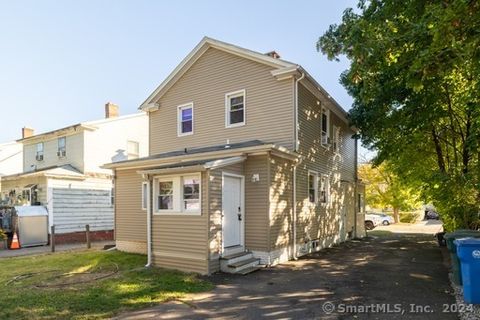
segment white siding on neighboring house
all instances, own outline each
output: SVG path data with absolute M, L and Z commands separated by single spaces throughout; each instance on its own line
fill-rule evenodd
M 56 228 L 56 233 L 65 233 L 85 230 L 85 225 L 89 223 L 91 231 L 102 230 L 113 230 L 113 223 L 114 207 L 111 201 L 111 181 L 107 179 L 99 179 L 90 178 L 80 181 L 65 180 L 59 179 L 48 179 L 47 206 L 49 213 L 49 227 L 54 224 Z
M 47 138 L 39 140 L 25 141 L 24 144 L 24 164 L 23 168 L 25 172 L 32 171 L 32 164 L 38 169 L 69 164 L 82 172 L 84 168 L 84 141 L 83 130 L 77 133 L 71 134 L 66 136 L 66 156 L 62 157 L 57 156 L 58 146 L 58 137 L 65 137 L 65 135 L 60 134 L 57 136 Z M 37 142 L 43 142 L 43 152 L 44 156 L 42 161 L 36 160 L 37 146 Z
M 18 173 L 22 172 L 23 168 L 23 151 L 22 144 L 14 141 L 9 143 L 0 144 L 0 177 L 5 175 L 9 175 Z
M 138 157 L 144 157 L 148 155 L 148 116 L 144 113 L 137 114 L 97 121 L 87 123 L 98 130 L 85 132 L 85 172 L 89 172 L 111 174 L 111 170 L 99 168 L 104 164 L 118 161 L 127 160 L 128 156 L 127 146 L 129 141 L 138 143 L 139 148 Z

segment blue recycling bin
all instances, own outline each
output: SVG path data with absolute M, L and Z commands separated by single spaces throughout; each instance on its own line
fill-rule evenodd
M 480 239 L 468 238 L 454 240 L 454 242 L 457 247 L 457 255 L 461 263 L 461 270 L 463 282 L 463 287 L 464 299 L 466 303 L 476 304 L 480 304 Z

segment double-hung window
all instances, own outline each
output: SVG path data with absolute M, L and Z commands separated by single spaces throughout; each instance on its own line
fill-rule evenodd
M 59 137 L 57 143 L 58 148 L 57 149 L 57 156 L 61 158 L 66 156 L 66 137 Z
M 329 110 L 322 108 L 321 121 L 321 144 L 328 147 L 328 146 L 330 142 L 329 123 L 330 119 Z
M 312 171 L 309 171 L 308 176 L 308 198 L 310 203 L 315 203 L 317 202 L 318 184 L 318 174 Z
M 186 175 L 167 177 L 162 177 L 155 180 L 155 200 L 156 198 L 155 209 L 156 213 L 183 214 L 201 214 L 201 174 L 190 174 Z M 142 198 L 144 204 L 146 200 Z
M 245 111 L 246 109 L 246 97 L 245 90 L 241 90 L 239 91 L 226 94 L 226 127 L 233 127 L 245 125 L 245 121 L 246 115 Z
M 177 123 L 177 135 L 180 136 L 190 135 L 193 134 L 193 103 L 189 103 L 184 105 L 178 106 L 177 116 L 178 118 Z
M 157 207 L 159 211 L 164 210 L 174 210 L 174 181 L 172 180 L 163 180 L 158 182 L 158 188 Z
M 199 177 L 183 177 L 183 192 L 182 201 L 183 205 L 182 210 L 187 211 L 200 211 L 200 181 Z
M 328 203 L 329 199 L 329 192 L 330 186 L 329 179 L 328 175 L 322 175 L 320 179 L 320 193 L 319 195 L 320 201 L 323 205 L 324 204 Z
M 339 127 L 334 125 L 333 128 L 333 144 L 332 142 L 333 150 L 336 154 L 337 153 L 340 151 L 340 146 L 341 140 L 340 142 L 341 137 L 340 133 L 340 129 Z
M 44 157 L 44 143 L 42 142 L 36 144 L 36 160 L 39 161 L 43 161 Z

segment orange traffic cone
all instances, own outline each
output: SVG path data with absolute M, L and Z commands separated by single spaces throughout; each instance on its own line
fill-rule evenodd
M 11 250 L 20 249 L 20 245 L 18 239 L 16 231 L 13 236 L 12 243 L 11 241 L 11 246 L 10 248 Z

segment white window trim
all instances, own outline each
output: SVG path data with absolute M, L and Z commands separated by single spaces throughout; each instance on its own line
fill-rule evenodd
M 181 175 L 158 176 L 154 177 L 153 198 L 153 215 L 161 215 L 198 216 L 202 214 L 202 177 L 201 172 L 197 172 L 193 173 L 189 173 Z M 183 210 L 183 180 L 186 178 L 191 178 L 194 177 L 200 179 L 199 192 L 199 210 L 194 211 L 188 210 Z M 162 181 L 173 181 L 173 201 L 174 209 L 168 209 L 158 210 L 158 183 Z
M 146 211 L 148 206 L 148 203 L 149 199 L 147 198 L 148 196 L 148 183 L 147 181 L 143 181 L 141 185 L 141 204 L 142 210 Z M 146 203 L 147 201 L 145 208 L 144 205 L 144 200 L 146 198 Z M 145 187 L 146 185 L 146 189 Z
M 321 146 L 329 150 L 330 146 L 328 143 L 327 144 L 323 143 L 323 134 L 324 130 L 323 125 L 323 113 L 325 113 L 327 117 L 327 127 L 325 133 L 326 131 L 327 142 L 329 138 L 331 138 L 330 131 L 330 126 L 331 128 L 330 121 L 330 110 L 324 107 L 322 107 L 321 111 L 321 115 L 320 122 L 321 120 L 320 127 L 320 138 Z
M 180 137 L 184 136 L 193 135 L 194 131 L 194 106 L 193 102 L 192 102 L 177 106 L 177 136 Z M 182 124 L 181 111 L 189 108 L 193 109 L 192 110 L 192 131 L 190 132 L 182 133 Z
M 242 126 L 246 125 L 246 104 L 247 106 L 246 99 L 246 89 L 236 91 L 225 94 L 225 127 L 228 128 L 233 128 Z M 242 96 L 243 94 L 243 122 L 232 124 L 230 124 L 230 99 L 231 97 Z
M 319 177 L 318 172 L 312 170 L 308 170 L 307 181 L 307 196 L 308 202 L 312 205 L 314 205 L 318 203 L 318 197 L 319 187 L 318 183 Z M 310 175 L 313 175 L 314 177 L 314 202 L 310 201 L 310 192 L 309 179 Z

